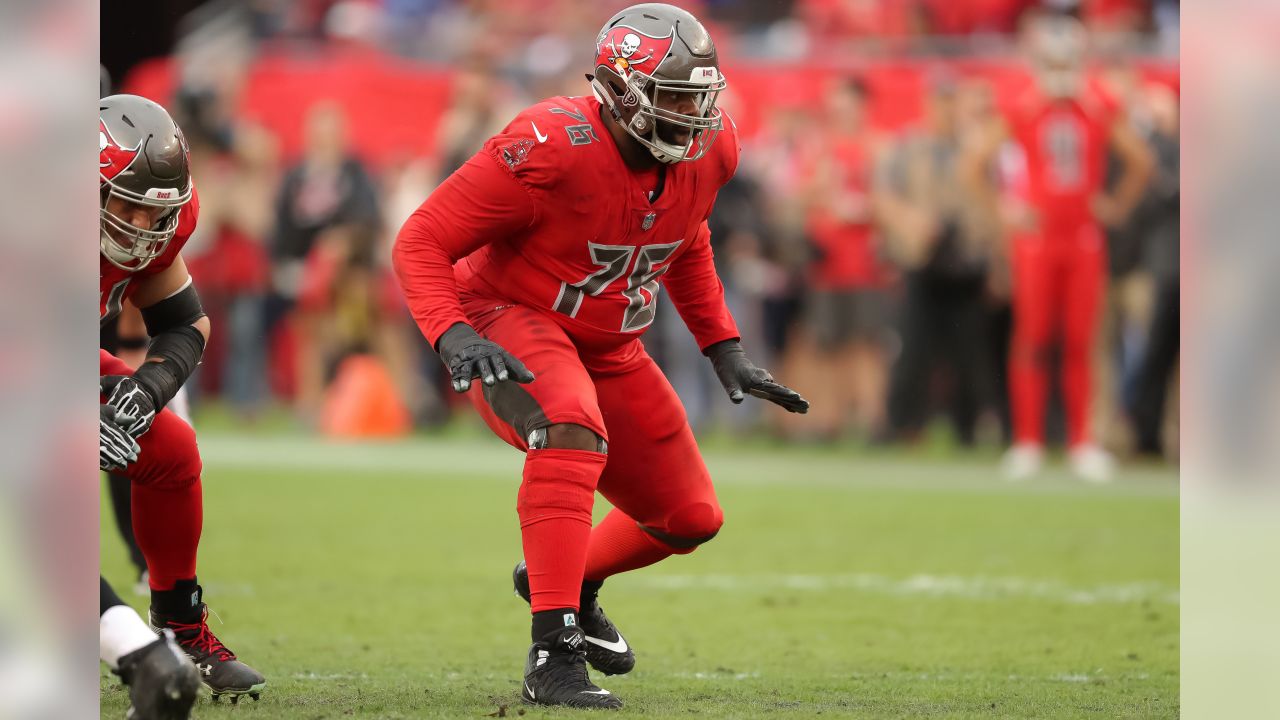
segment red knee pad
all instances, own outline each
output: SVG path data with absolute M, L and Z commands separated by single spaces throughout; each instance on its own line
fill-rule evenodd
M 126 469 L 126 475 L 136 483 L 157 487 L 186 487 L 198 481 L 202 471 L 202 464 L 193 428 L 170 410 L 162 410 L 156 417 L 150 429 L 138 440 L 141 450 L 138 461 Z
M 700 545 L 713 539 L 723 525 L 723 511 L 716 503 L 696 502 L 681 506 L 667 516 L 665 529 L 658 529 L 641 525 L 641 527 L 674 554 L 687 554 L 692 552 Z
M 595 491 L 606 461 L 605 454 L 582 450 L 550 448 L 530 451 L 526 458 L 522 483 L 518 492 L 517 507 L 522 527 L 551 518 L 564 518 L 581 519 L 590 525 Z

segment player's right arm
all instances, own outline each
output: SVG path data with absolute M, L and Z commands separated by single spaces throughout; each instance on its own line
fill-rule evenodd
M 472 379 L 479 378 L 488 385 L 510 378 L 526 384 L 534 378 L 520 361 L 495 343 L 480 337 L 468 323 L 460 303 L 453 264 L 488 244 L 526 230 L 536 219 L 536 206 L 528 190 L 487 150 L 482 150 L 446 179 L 406 221 L 397 236 L 393 252 L 393 264 L 409 308 L 421 331 L 449 368 L 454 389 L 460 393 L 468 390 Z

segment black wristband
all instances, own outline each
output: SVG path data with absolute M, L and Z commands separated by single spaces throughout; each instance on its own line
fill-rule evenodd
M 142 350 L 147 348 L 150 342 L 150 338 L 145 336 L 137 337 L 125 337 L 117 338 L 116 347 L 119 350 Z
M 151 396 L 157 410 L 163 408 L 174 396 L 190 376 L 201 359 L 205 344 L 204 336 L 194 326 L 186 325 L 159 334 L 152 342 L 145 362 L 138 368 L 133 377 Z

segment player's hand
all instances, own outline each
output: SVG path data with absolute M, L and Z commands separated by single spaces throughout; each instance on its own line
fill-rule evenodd
M 775 403 L 790 412 L 804 414 L 809 410 L 809 403 L 795 391 L 776 382 L 767 371 L 754 365 L 746 356 L 738 341 L 726 340 L 708 347 L 705 353 L 711 360 L 717 376 L 733 403 L 740 404 L 747 394 Z
M 155 402 L 151 394 L 133 378 L 128 376 L 115 375 L 100 377 L 100 392 L 107 397 L 107 403 L 119 413 L 131 418 L 131 423 L 121 426 L 134 438 L 140 437 L 148 431 L 154 419 L 157 411 Z
M 1127 218 L 1127 214 L 1121 206 L 1120 202 L 1113 196 L 1106 194 L 1098 194 L 1091 199 L 1091 208 L 1095 218 L 1100 224 L 1107 228 L 1117 228 L 1123 225 Z
M 534 381 L 534 376 L 521 361 L 499 345 L 480 336 L 473 328 L 463 323 L 456 323 L 439 338 L 437 351 L 449 370 L 453 387 L 456 392 L 465 392 L 470 389 L 472 379 L 480 378 L 485 385 L 492 386 L 501 381 L 513 380 L 518 383 L 524 384 Z
M 104 471 L 116 471 L 137 460 L 140 450 L 138 443 L 123 427 L 134 423 L 135 417 L 120 413 L 112 405 L 100 404 L 100 469 Z

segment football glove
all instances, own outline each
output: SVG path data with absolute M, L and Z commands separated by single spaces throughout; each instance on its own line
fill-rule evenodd
M 449 370 L 453 387 L 456 392 L 466 392 L 471 386 L 471 381 L 479 377 L 485 385 L 492 386 L 501 381 L 513 380 L 518 383 L 524 384 L 534 381 L 534 376 L 521 361 L 499 345 L 482 337 L 471 327 L 463 323 L 456 323 L 441 335 L 437 344 L 438 353 Z
M 804 414 L 809 410 L 809 403 L 796 392 L 776 382 L 767 371 L 754 365 L 748 358 L 737 340 L 725 340 L 708 347 L 704 352 L 710 359 L 718 379 L 728 394 L 731 401 L 736 404 L 741 403 L 747 394 L 775 403 L 790 412 Z
M 114 471 L 123 470 L 125 466 L 137 460 L 140 450 L 139 443 L 123 428 L 134 423 L 135 418 L 119 412 L 109 404 L 100 404 L 100 469 L 104 471 Z
M 157 413 L 156 400 L 134 377 L 116 375 L 100 377 L 100 392 L 107 397 L 107 404 L 114 408 L 118 414 L 128 416 L 132 421 L 128 424 L 118 423 L 134 438 L 140 437 L 148 431 Z

